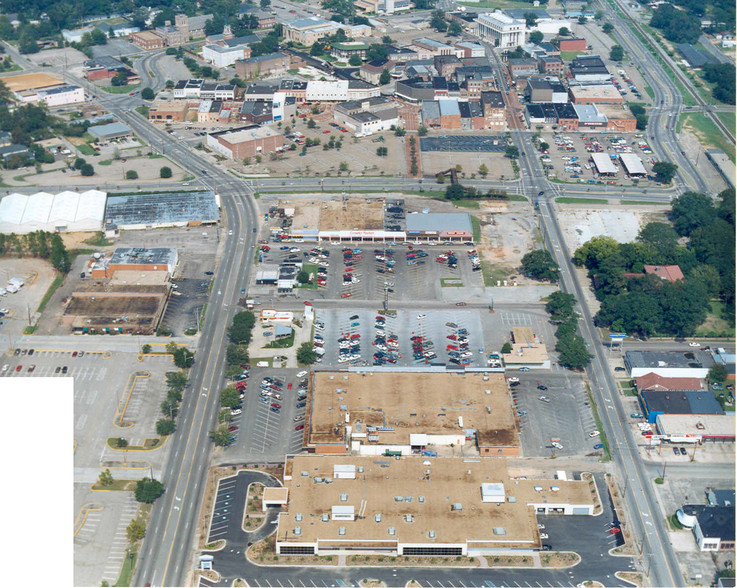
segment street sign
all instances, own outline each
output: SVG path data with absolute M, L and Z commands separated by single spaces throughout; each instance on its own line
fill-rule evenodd
M 622 338 L 627 337 L 627 334 L 625 333 L 610 332 L 609 335 L 610 338 Z

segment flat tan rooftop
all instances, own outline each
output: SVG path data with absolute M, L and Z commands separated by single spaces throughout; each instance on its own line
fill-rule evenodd
M 59 78 L 45 73 L 30 73 L 17 75 L 4 76 L 0 79 L 7 87 L 12 92 L 19 92 L 32 89 L 39 89 L 62 85 L 63 81 Z
M 422 543 L 455 544 L 468 542 L 476 545 L 524 548 L 541 546 L 533 504 L 565 504 L 592 505 L 592 500 L 587 483 L 579 481 L 543 480 L 513 480 L 509 478 L 504 460 L 406 457 L 402 459 L 366 457 L 296 456 L 288 458 L 285 469 L 285 484 L 289 491 L 288 505 L 279 518 L 277 542 L 362 542 L 389 541 L 403 543 Z M 503 484 L 503 500 L 482 503 L 482 484 Z M 333 520 L 333 507 L 353 507 L 355 520 Z M 338 478 L 335 465 L 355 466 L 355 479 Z M 331 483 L 315 483 L 314 478 L 333 478 Z M 324 513 L 330 514 L 329 521 L 321 520 Z M 406 515 L 411 515 L 411 522 L 406 521 Z M 301 534 L 294 535 L 296 526 Z M 342 526 L 345 534 L 339 534 Z
M 481 373 L 383 372 L 313 372 L 308 425 L 308 445 L 344 443 L 347 413 L 353 433 L 367 431 L 366 427 L 390 427 L 394 429 L 376 432 L 379 444 L 409 444 L 409 434 L 445 435 L 462 433 L 463 429 L 476 429 L 479 446 L 519 446 L 519 438 L 506 381 L 502 373 Z M 459 427 L 459 417 L 464 425 Z
M 535 344 L 531 345 L 514 343 L 512 345 L 513 351 L 507 354 L 503 354 L 504 364 L 540 364 L 550 359 L 545 345 L 539 344 Z

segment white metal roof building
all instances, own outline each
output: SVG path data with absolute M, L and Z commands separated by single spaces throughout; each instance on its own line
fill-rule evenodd
M 56 194 L 41 192 L 29 195 L 17 193 L 9 194 L 0 201 L 0 232 L 22 234 L 40 230 L 52 232 L 63 231 L 97 231 L 102 229 L 107 193 L 95 190 L 89 190 L 84 192 L 67 191 Z
M 631 153 L 620 153 L 620 160 L 626 172 L 630 176 L 643 176 L 647 175 L 647 170 L 643 165 L 640 157 Z
M 613 164 L 611 157 L 608 153 L 592 153 L 591 157 L 598 173 L 603 174 L 616 174 L 618 171 L 617 167 Z

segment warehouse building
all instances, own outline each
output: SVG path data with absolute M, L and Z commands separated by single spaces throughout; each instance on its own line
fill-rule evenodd
M 658 415 L 676 414 L 683 415 L 687 414 L 696 415 L 723 415 L 724 411 L 712 391 L 664 391 L 646 390 L 638 392 L 638 400 L 649 423 L 655 423 Z
M 269 127 L 254 124 L 246 126 L 208 134 L 207 139 L 207 146 L 231 159 L 239 161 L 257 155 L 276 151 L 284 146 L 284 135 Z
M 90 267 L 90 275 L 95 278 L 113 277 L 116 272 L 123 271 L 146 272 L 164 272 L 168 276 L 173 274 L 178 263 L 178 253 L 176 249 L 168 248 L 116 248 L 111 258 L 96 258 Z
M 406 216 L 406 228 L 408 239 L 420 239 L 428 241 L 470 241 L 473 237 L 473 230 L 470 215 L 466 213 L 411 213 Z
M 383 455 L 388 451 L 398 455 L 409 455 L 423 451 L 441 451 L 452 446 L 463 447 L 474 454 L 485 456 L 515 456 L 520 454 L 520 439 L 504 374 L 481 371 L 461 373 L 450 372 L 441 367 L 434 371 L 420 371 L 376 368 L 362 372 L 314 372 L 311 377 L 305 431 L 305 447 L 312 453 L 337 454 Z M 444 408 L 440 409 L 427 409 L 432 406 Z
M 596 104 L 623 104 L 624 100 L 622 96 L 615 86 L 611 84 L 576 86 L 570 86 L 569 91 L 571 101 L 575 104 L 591 105 Z
M 531 327 L 516 327 L 512 329 L 512 352 L 503 355 L 504 364 L 509 369 L 518 369 L 522 368 L 535 369 L 551 369 L 551 364 L 550 359 L 545 345 L 541 343 Z
M 581 480 L 510 478 L 503 460 L 467 460 L 456 458 L 431 458 L 408 457 L 378 460 L 374 457 L 300 456 L 289 456 L 285 465 L 284 479 L 287 490 L 287 507 L 279 514 L 275 550 L 282 555 L 322 555 L 352 552 L 374 553 L 391 556 L 475 556 L 516 552 L 530 555 L 541 546 L 540 532 L 537 526 L 536 514 L 592 515 L 594 506 L 588 483 Z
M 89 190 L 84 192 L 67 191 L 55 194 L 40 192 L 31 195 L 15 193 L 9 194 L 0 200 L 0 232 L 22 234 L 36 231 L 61 232 L 99 231 L 102 227 L 106 203 L 107 193 L 95 190 Z
M 735 443 L 735 416 L 733 412 L 727 414 L 658 414 L 655 420 L 659 434 L 665 436 L 673 443 L 692 442 L 704 443 L 709 442 Z
M 131 194 L 109 195 L 104 215 L 105 223 L 105 230 L 113 234 L 121 230 L 138 230 L 177 226 L 195 226 L 218 223 L 219 217 L 219 196 L 211 191 L 194 191 L 190 192 L 142 192 Z
M 87 132 L 101 142 L 108 142 L 117 139 L 126 138 L 132 136 L 132 130 L 125 124 L 121 122 L 114 122 L 108 124 L 89 127 Z
M 697 349 L 686 351 L 626 351 L 624 357 L 624 363 L 632 378 L 637 378 L 652 373 L 669 378 L 678 377 L 703 379 L 707 377 L 709 369 L 715 364 L 714 360 L 708 352 Z

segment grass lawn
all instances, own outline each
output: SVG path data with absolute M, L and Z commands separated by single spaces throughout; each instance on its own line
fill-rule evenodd
M 577 56 L 586 54 L 586 51 L 561 51 L 560 54 L 561 59 L 565 62 L 570 62 L 574 60 Z
M 474 243 L 480 243 L 481 239 L 481 230 L 480 221 L 475 215 L 470 215 L 473 232 L 473 239 Z
M 112 160 L 103 160 L 96 163 L 101 166 L 108 166 L 112 164 Z
M 735 111 L 729 112 L 717 112 L 717 115 L 726 126 L 731 129 L 734 130 L 737 125 L 737 117 Z
M 127 587 L 131 585 L 132 577 L 135 567 L 138 555 L 136 550 L 129 550 L 121 569 L 120 575 L 117 581 L 114 585 L 116 587 Z
M 467 199 L 463 199 L 454 201 L 454 205 L 459 207 L 473 209 L 479 209 L 480 207 L 479 202 L 475 200 Z
M 287 337 L 277 340 L 272 341 L 265 346 L 265 348 L 289 348 L 293 346 L 295 337 L 295 333 L 292 328 L 292 333 Z
M 82 154 L 87 156 L 91 156 L 95 154 L 97 152 L 94 148 L 87 144 L 81 144 L 76 146 L 77 150 Z
M 696 136 L 702 146 L 722 149 L 730 158 L 734 163 L 735 159 L 735 147 L 721 132 L 711 119 L 700 113 L 687 113 L 681 115 L 678 125 L 684 130 L 687 130 Z M 731 113 L 733 120 L 735 113 Z
M 100 89 L 108 93 L 115 94 L 123 94 L 128 93 L 140 87 L 141 83 L 136 84 L 131 84 L 120 86 L 101 86 Z
M 38 313 L 42 313 L 51 297 L 57 289 L 61 286 L 64 281 L 65 275 L 63 274 L 58 274 L 49 287 L 46 293 L 42 299 L 37 310 Z
M 463 287 L 463 283 L 460 279 L 456 278 L 441 278 L 441 287 Z
M 735 328 L 734 324 L 730 325 L 728 321 L 723 318 L 725 304 L 721 301 L 711 301 L 710 306 L 711 307 L 703 324 L 698 327 L 696 331 L 696 336 L 709 337 L 722 337 L 735 338 Z
M 149 107 L 144 105 L 145 106 L 140 106 L 135 108 L 135 111 L 142 115 L 143 117 L 147 119 L 149 111 Z
M 600 204 L 608 202 L 603 199 L 584 198 L 568 197 L 558 197 L 555 202 L 564 204 L 568 203 L 573 204 Z
M 302 270 L 311 275 L 312 281 L 311 283 L 301 284 L 298 285 L 299 288 L 308 289 L 317 289 L 317 276 L 318 264 L 303 264 Z
M 483 277 L 485 286 L 497 286 L 496 282 L 498 281 L 502 282 L 508 278 L 510 274 L 510 268 L 504 265 L 495 263 L 488 261 L 482 261 L 481 264 Z

